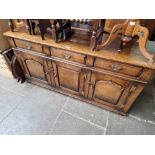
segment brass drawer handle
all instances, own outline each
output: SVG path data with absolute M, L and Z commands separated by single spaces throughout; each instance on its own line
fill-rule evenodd
M 71 58 L 71 55 L 64 54 L 64 58 L 67 60 Z
M 130 90 L 130 93 L 132 93 L 136 91 L 137 87 L 136 85 L 133 85 Z
M 114 64 L 112 66 L 111 64 L 111 69 L 114 71 L 119 71 L 124 68 L 121 67 L 121 66 Z
M 32 49 L 32 45 L 29 43 L 27 43 L 26 47 L 29 51 L 30 50 Z

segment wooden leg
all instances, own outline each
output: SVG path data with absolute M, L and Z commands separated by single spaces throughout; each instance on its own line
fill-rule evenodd
M 121 42 L 118 50 L 119 52 L 122 51 L 124 42 L 122 40 Z
M 106 21 L 105 19 L 101 19 L 100 22 L 99 29 L 98 29 L 97 42 L 96 44 L 100 45 L 102 43 L 102 39 L 104 34 L 105 20 Z
M 67 40 L 71 35 L 72 31 L 71 30 L 71 22 L 67 21 L 69 22 L 65 22 L 67 23 L 62 26 L 63 40 Z
M 100 20 L 98 19 L 94 19 L 93 22 L 93 27 L 92 36 L 90 42 L 90 46 L 91 50 L 94 50 L 96 48 L 97 42 L 97 33 L 99 26 Z
M 9 19 L 8 24 L 10 28 L 11 31 L 14 32 L 14 27 L 13 20 L 11 19 Z
M 36 26 L 35 22 L 30 22 L 31 28 L 31 34 L 34 35 L 35 35 L 35 26 Z
M 91 50 L 94 50 L 96 46 L 97 41 L 96 34 L 98 32 L 93 31 L 92 34 L 91 41 L 90 42 L 90 46 Z
M 39 27 L 42 39 L 43 40 L 45 40 L 45 37 L 44 36 L 46 32 L 46 29 L 45 29 L 41 27 Z
M 56 41 L 54 42 L 57 42 L 57 35 L 56 30 L 55 21 L 56 20 L 52 19 L 49 21 L 51 22 L 52 32 L 52 39 Z
M 57 42 L 57 35 L 56 30 L 54 26 L 52 26 L 52 37 L 55 42 Z
M 143 39 L 141 37 L 139 40 L 139 47 L 141 52 L 143 56 L 147 58 L 149 61 L 147 62 L 152 63 L 153 63 L 154 54 L 149 54 L 149 53 L 146 48 L 146 43 L 143 43 Z
M 44 35 L 46 34 L 43 32 L 41 32 L 41 36 L 42 40 L 45 40 Z
M 26 19 L 25 21 L 26 25 L 26 29 L 27 29 L 30 35 L 31 35 L 31 29 L 29 19 Z
M 137 23 L 134 29 L 132 36 L 138 35 L 139 39 L 139 45 L 140 51 L 144 57 L 148 59 L 149 61 L 147 62 L 152 63 L 153 63 L 154 54 L 151 54 L 147 51 L 146 46 L 149 34 L 148 29 L 144 27 L 139 25 L 139 23 Z

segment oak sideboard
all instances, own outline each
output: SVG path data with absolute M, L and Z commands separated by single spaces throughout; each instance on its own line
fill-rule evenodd
M 87 46 L 69 42 L 70 41 L 56 43 L 47 35 L 43 41 L 39 35 L 30 35 L 22 30 L 17 32 L 12 32 L 10 31 L 3 33 L 8 39 L 11 45 L 11 48 L 3 52 L 4 57 L 14 76 L 21 78 L 22 82 L 26 79 L 26 81 L 75 98 L 106 109 L 123 115 L 128 112 L 134 102 L 143 90 L 145 86 L 150 80 L 154 72 L 155 67 L 155 63 L 148 63 L 147 61 L 140 53 L 136 43 L 131 47 L 126 46 L 122 51 L 118 51 L 118 47 L 117 47 L 119 40 L 114 41 L 109 47 L 99 51 L 93 51 Z M 155 46 L 152 42 L 148 42 L 148 48 L 151 53 Z

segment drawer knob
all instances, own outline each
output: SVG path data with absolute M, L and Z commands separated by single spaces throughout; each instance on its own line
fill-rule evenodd
M 71 55 L 69 55 L 65 54 L 64 57 L 66 60 L 70 59 L 71 57 Z
M 123 68 L 121 66 L 117 65 L 112 65 L 111 67 L 113 71 L 119 71 Z
M 137 86 L 135 85 L 133 85 L 130 90 L 130 93 L 134 92 L 137 88 Z
M 31 44 L 27 44 L 27 49 L 30 50 L 32 49 L 32 45 Z

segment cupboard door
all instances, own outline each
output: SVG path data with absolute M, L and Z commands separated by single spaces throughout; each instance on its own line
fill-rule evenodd
M 28 79 L 37 80 L 39 80 L 41 82 L 46 83 L 46 84 L 51 82 L 48 73 L 49 75 L 49 71 L 48 71 L 46 59 L 43 58 L 38 56 L 23 52 L 23 53 L 19 51 L 15 51 L 15 53 L 17 57 L 17 58 L 22 66 L 26 76 Z
M 88 98 L 93 100 L 102 104 L 106 104 L 110 106 L 114 106 L 118 104 L 120 105 L 124 103 L 122 102 L 125 102 L 127 97 L 128 97 L 128 93 L 130 89 L 131 85 L 131 82 L 129 81 L 118 78 L 104 74 L 98 73 L 93 72 L 91 76 L 91 79 L 89 83 L 89 91 Z
M 58 87 L 63 90 L 69 92 L 71 94 L 77 95 L 84 96 L 86 92 L 85 91 L 86 89 L 85 84 L 86 86 L 85 80 L 86 82 L 86 75 L 84 71 L 84 70 L 79 67 L 70 65 L 63 63 L 62 63 L 57 62 L 52 64 L 56 66 L 55 67 L 57 73 L 54 73 L 58 75 L 56 77 L 57 81 L 56 82 Z

